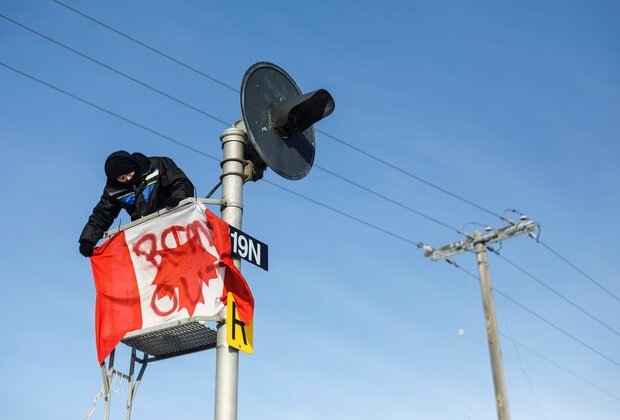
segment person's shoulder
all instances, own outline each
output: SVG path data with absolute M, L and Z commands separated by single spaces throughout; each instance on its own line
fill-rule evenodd
M 163 156 L 149 156 L 148 159 L 151 160 L 152 163 L 160 163 L 169 161 L 173 160 L 171 158 Z

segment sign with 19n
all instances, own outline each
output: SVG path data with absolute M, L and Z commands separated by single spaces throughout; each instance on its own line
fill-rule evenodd
M 264 243 L 229 225 L 230 232 L 232 255 L 247 261 L 267 271 L 268 269 L 268 246 Z

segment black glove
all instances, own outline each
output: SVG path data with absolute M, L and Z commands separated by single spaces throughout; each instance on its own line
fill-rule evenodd
M 165 199 L 164 203 L 166 207 L 176 207 L 182 199 L 180 198 L 171 196 Z
M 80 242 L 79 252 L 85 257 L 90 257 L 93 255 L 93 251 L 94 245 L 92 242 L 88 241 L 84 241 Z

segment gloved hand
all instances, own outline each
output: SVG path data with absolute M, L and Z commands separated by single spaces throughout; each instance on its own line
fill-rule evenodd
M 88 241 L 82 241 L 81 243 L 80 241 L 79 252 L 85 257 L 90 257 L 93 255 L 93 251 L 94 245 L 92 242 Z
M 176 207 L 182 199 L 177 197 L 172 197 L 172 196 L 165 199 L 164 203 L 166 207 Z

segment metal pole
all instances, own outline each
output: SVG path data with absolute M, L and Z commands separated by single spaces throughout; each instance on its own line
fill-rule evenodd
M 111 395 L 110 384 L 110 378 L 105 364 L 105 360 L 100 366 L 102 378 L 104 393 L 105 408 L 104 409 L 104 420 L 109 420 L 110 410 L 110 399 Z
M 497 411 L 499 420 L 510 420 L 509 405 L 501 355 L 501 351 L 497 325 L 494 301 L 487 254 L 486 251 L 486 244 L 480 241 L 475 244 L 475 249 L 480 281 L 488 340 L 492 369 Z M 480 239 L 481 234 L 477 231 L 473 240 Z
M 136 358 L 136 349 L 132 347 L 130 362 L 130 368 L 128 378 L 128 384 L 126 404 L 126 409 L 125 420 L 130 420 L 131 418 L 132 404 L 134 396 L 134 377 Z
M 223 220 L 232 226 L 241 229 L 243 192 L 244 147 L 246 139 L 246 133 L 237 127 L 225 129 L 220 136 L 222 143 L 223 154 L 221 179 L 222 183 L 222 198 L 223 202 L 221 214 Z M 220 322 L 217 327 L 216 372 L 215 407 L 215 420 L 237 420 L 238 371 L 239 355 L 237 350 L 228 346 L 226 338 L 226 323 Z M 222 318 L 226 318 L 226 308 L 219 313 Z M 240 268 L 240 261 L 235 258 L 235 265 Z

